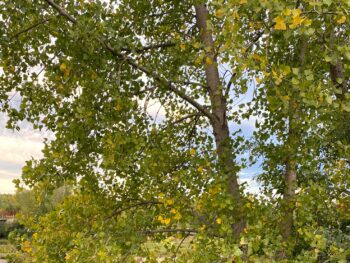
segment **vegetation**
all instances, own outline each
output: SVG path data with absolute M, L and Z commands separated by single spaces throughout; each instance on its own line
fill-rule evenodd
M 18 185 L 25 184 L 34 194 L 40 208 L 51 193 L 64 185 L 71 186 L 74 192 L 49 210 L 24 215 L 21 220 L 30 233 L 15 237 L 18 249 L 25 254 L 18 262 L 158 262 L 346 262 L 350 257 L 350 157 L 349 119 L 350 115 L 349 77 L 350 73 L 349 22 L 350 1 L 346 0 L 299 0 L 295 1 L 217 0 L 213 1 L 123 0 L 119 1 L 47 0 L 41 1 L 5 0 L 0 5 L 0 54 L 2 73 L 0 77 L 2 110 L 9 115 L 8 128 L 19 129 L 19 122 L 26 119 L 37 129 L 46 129 L 52 132 L 53 138 L 46 140 L 42 160 L 28 160 Z M 260 195 L 249 194 L 239 180 L 240 170 L 260 162 L 262 171 L 258 178 L 262 186 Z M 247 120 L 256 120 L 254 135 L 249 139 L 240 129 Z M 22 98 L 19 105 L 11 101 L 16 93 Z M 154 103 L 160 107 L 153 113 L 148 106 Z

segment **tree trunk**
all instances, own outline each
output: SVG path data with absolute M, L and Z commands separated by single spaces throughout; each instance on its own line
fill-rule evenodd
M 288 241 L 292 235 L 293 223 L 293 213 L 295 205 L 294 202 L 296 185 L 297 183 L 297 162 L 296 164 L 294 153 L 290 153 L 287 158 L 285 176 L 284 174 L 285 187 L 283 197 L 284 202 L 283 203 L 283 211 L 285 214 L 282 220 L 281 225 L 281 233 L 284 240 Z M 295 132 L 293 128 L 289 128 L 289 133 L 288 144 L 289 146 L 293 145 L 297 141 L 297 137 Z M 289 122 L 291 126 L 291 118 Z
M 342 101 L 345 99 L 345 94 L 349 92 L 348 81 L 349 80 L 345 79 L 344 67 L 343 63 L 339 57 L 335 64 L 329 63 L 330 69 L 330 75 L 331 79 L 334 84 L 341 92 L 341 94 L 336 93 L 337 100 L 338 99 Z M 334 28 L 332 28 L 332 30 L 330 34 L 330 38 L 329 45 L 330 49 L 334 49 L 334 42 L 336 41 L 337 37 L 335 34 Z
M 288 118 L 289 122 L 287 143 L 288 149 L 285 167 L 286 167 L 284 177 L 285 186 L 283 196 L 284 201 L 283 204 L 283 210 L 282 210 L 285 214 L 281 222 L 281 233 L 284 240 L 288 242 L 292 236 L 293 232 L 293 214 L 295 207 L 295 192 L 297 184 L 297 154 L 298 148 L 301 142 L 301 128 L 299 120 L 299 107 L 297 99 L 295 99 L 299 97 L 298 90 L 290 96 L 289 105 L 289 114 Z M 305 54 L 307 46 L 307 39 L 303 36 L 299 44 L 298 52 L 296 55 L 296 66 L 299 66 L 301 73 L 303 68 L 305 59 Z
M 211 108 L 213 116 L 210 121 L 212 126 L 215 139 L 217 152 L 221 171 L 227 178 L 227 191 L 234 199 L 239 206 L 241 198 L 237 176 L 237 166 L 234 160 L 234 155 L 232 151 L 230 136 L 226 114 L 227 109 L 226 100 L 223 94 L 222 88 L 220 81 L 216 57 L 215 54 L 215 48 L 212 33 L 207 27 L 208 13 L 207 7 L 203 4 L 200 4 L 195 6 L 197 25 L 200 31 L 200 40 L 205 46 L 207 51 L 206 56 L 211 63 L 206 63 L 205 68 L 206 81 L 207 83 L 211 104 Z M 243 221 L 233 225 L 233 230 L 237 235 L 241 232 L 245 225 Z

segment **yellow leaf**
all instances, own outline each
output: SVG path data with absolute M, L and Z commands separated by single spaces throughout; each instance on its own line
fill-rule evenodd
M 22 245 L 22 249 L 23 251 L 28 253 L 32 252 L 32 248 L 30 242 L 28 241 L 24 241 Z
M 67 260 L 69 260 L 70 256 L 68 255 L 66 255 L 65 258 Z
M 233 15 L 235 19 L 239 20 L 240 18 L 240 17 L 237 11 L 234 11 Z
M 194 63 L 196 64 L 194 65 L 198 65 L 201 64 L 202 60 L 199 58 L 197 58 Z
M 173 199 L 169 199 L 165 201 L 165 204 L 168 205 L 173 205 L 174 204 L 174 200 Z
M 240 0 L 239 4 L 246 4 L 247 2 L 247 0 Z
M 221 224 L 222 223 L 222 219 L 221 218 L 217 218 L 216 221 L 217 224 Z
M 346 20 L 346 16 L 344 15 L 342 15 L 337 21 L 338 24 L 343 24 Z
M 63 62 L 60 66 L 60 70 L 63 72 L 65 72 L 67 68 L 66 64 Z
M 272 73 L 274 77 L 277 77 L 278 75 L 278 73 L 273 69 L 272 68 Z
M 166 225 L 168 225 L 170 223 L 171 219 L 169 218 L 167 218 L 163 220 L 162 223 Z
M 312 24 L 312 20 L 307 18 L 303 20 L 304 25 L 306 26 L 310 26 Z
M 190 151 L 190 155 L 193 156 L 196 154 L 196 151 L 193 147 Z
M 318 99 L 320 103 L 323 103 L 324 99 L 323 95 L 322 97 L 321 95 Z
M 259 55 L 255 53 L 251 56 L 256 60 L 261 61 L 262 59 L 260 55 L 259 57 Z
M 299 17 L 301 13 L 301 9 L 294 9 L 291 11 L 292 13 L 293 18 Z
M 97 77 L 97 75 L 95 71 L 92 71 L 91 73 L 91 77 L 94 81 Z
M 263 74 L 265 78 L 269 77 L 270 75 L 270 73 L 265 71 L 264 70 Z
M 218 9 L 215 13 L 216 17 L 221 18 L 222 17 L 224 12 L 223 11 L 222 9 Z
M 65 71 L 64 69 L 64 76 L 67 77 L 68 77 L 70 73 L 70 69 L 68 67 Z
M 174 220 L 178 220 L 181 219 L 182 216 L 181 215 L 176 209 L 172 209 L 170 212 L 175 215 L 173 217 Z
M 180 48 L 182 51 L 186 49 L 186 45 L 183 43 L 181 43 L 180 46 Z
M 284 100 L 288 101 L 290 98 L 290 97 L 286 95 L 287 96 L 282 96 L 282 100 Z
M 299 16 L 295 16 L 297 17 L 294 17 L 291 26 L 290 24 L 290 28 L 293 28 L 291 29 L 298 27 L 301 23 L 302 25 L 302 23 L 304 19 Z
M 284 11 L 284 15 L 289 16 L 291 15 L 292 11 L 291 9 L 287 9 Z
M 24 250 L 22 251 L 29 253 L 33 250 L 32 249 L 31 247 L 26 247 L 22 249 Z
M 275 79 L 275 84 L 278 85 L 282 83 L 282 78 L 279 77 Z
M 198 49 L 200 47 L 200 43 L 199 42 L 195 42 L 193 45 L 193 47 Z
M 244 245 L 248 243 L 247 242 L 244 238 L 243 236 L 240 240 L 240 245 Z
M 283 68 L 282 66 L 283 75 L 287 75 L 291 73 L 291 68 L 288 66 L 284 66 Z
M 201 166 L 200 165 L 197 169 L 198 172 L 201 173 L 203 172 L 203 167 Z
M 286 30 L 287 28 L 283 17 L 279 16 L 274 19 L 274 20 L 276 24 L 275 23 L 274 29 L 279 30 Z
M 207 65 L 212 65 L 213 64 L 213 60 L 209 57 L 206 57 L 205 62 Z

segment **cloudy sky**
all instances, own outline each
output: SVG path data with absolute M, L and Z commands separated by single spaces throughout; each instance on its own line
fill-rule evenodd
M 43 147 L 42 141 L 46 134 L 42 132 L 34 131 L 28 123 L 22 123 L 20 131 L 13 131 L 6 128 L 6 122 L 7 118 L 4 114 L 0 114 L 0 193 L 13 193 L 15 190 L 12 180 L 20 177 L 21 173 L 21 169 L 24 165 L 26 160 L 28 160 L 33 157 L 37 158 L 41 156 L 41 150 Z

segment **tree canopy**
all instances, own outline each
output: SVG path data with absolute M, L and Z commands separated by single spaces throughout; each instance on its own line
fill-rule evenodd
M 350 57 L 349 34 L 349 0 L 301 0 L 294 1 L 218 0 L 214 1 L 122 0 L 115 1 L 61 0 L 5 0 L 0 3 L 0 92 L 1 110 L 9 115 L 8 128 L 18 129 L 21 121 L 29 121 L 35 129 L 48 129 L 53 137 L 46 140 L 42 160 L 28 160 L 18 185 L 22 183 L 37 193 L 39 203 L 48 192 L 68 185 L 75 190 L 50 213 L 23 216 L 23 222 L 32 233 L 23 243 L 22 250 L 33 262 L 134 262 L 138 260 L 172 262 L 346 262 L 350 256 L 349 138 L 350 96 L 349 91 Z M 260 195 L 251 194 L 239 180 L 240 171 L 255 163 L 261 164 L 262 171 L 258 176 L 261 186 Z M 256 120 L 253 136 L 248 138 L 239 128 L 244 120 Z M 161 244 L 166 253 L 162 253 L 149 242 Z M 11 100 L 17 93 L 21 99 L 19 104 Z

